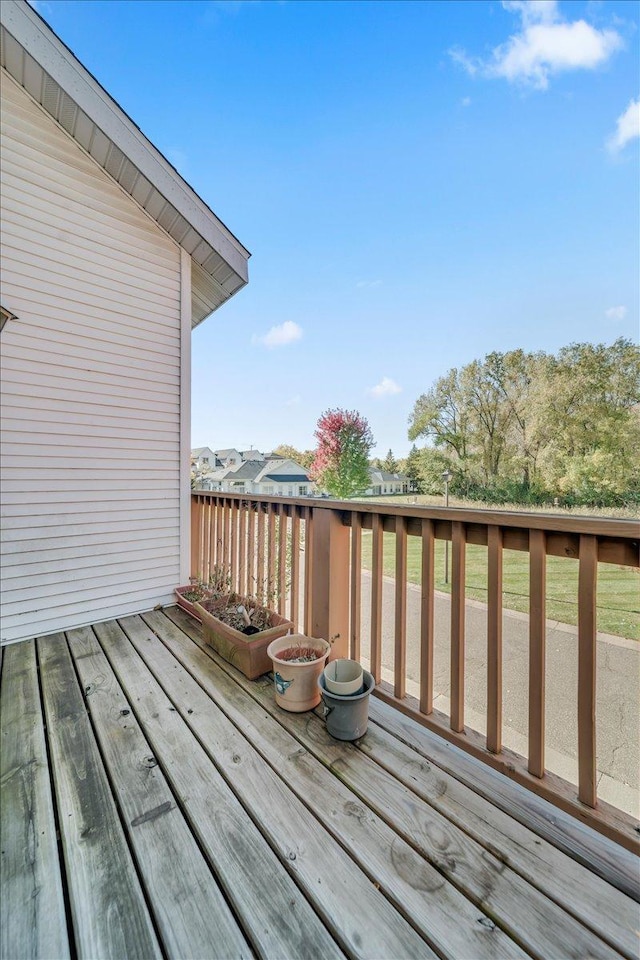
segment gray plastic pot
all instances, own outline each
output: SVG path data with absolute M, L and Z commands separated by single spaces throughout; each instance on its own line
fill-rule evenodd
M 328 733 L 336 739 L 346 741 L 353 741 L 363 736 L 366 731 L 368 723 L 368 714 L 369 696 L 375 684 L 372 674 L 363 670 L 363 692 L 346 696 L 336 695 L 327 689 L 324 674 L 320 675 L 318 681 L 324 706 L 324 715 Z

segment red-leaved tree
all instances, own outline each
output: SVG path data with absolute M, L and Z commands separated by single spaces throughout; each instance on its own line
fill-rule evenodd
M 311 474 L 318 485 L 336 497 L 344 499 L 365 491 L 370 486 L 369 465 L 369 454 L 374 442 L 372 433 L 367 420 L 356 411 L 349 411 L 341 409 L 330 409 L 321 415 L 318 421 L 315 434 L 318 444 L 311 470 Z

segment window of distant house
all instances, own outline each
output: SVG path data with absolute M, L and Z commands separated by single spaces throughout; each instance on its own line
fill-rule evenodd
M 273 485 L 266 485 L 265 488 L 265 494 L 268 495 L 273 495 L 274 490 Z
M 306 485 L 300 485 L 298 489 L 298 496 L 302 496 L 306 495 L 307 491 L 307 489 Z
M 208 464 L 209 462 L 209 458 L 207 457 L 202 457 L 202 461 L 204 464 Z

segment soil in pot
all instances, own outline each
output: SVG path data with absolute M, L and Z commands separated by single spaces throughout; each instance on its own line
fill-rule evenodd
M 254 679 L 271 670 L 271 662 L 266 649 L 275 638 L 281 638 L 292 629 L 293 623 L 275 612 L 259 605 L 255 600 L 235 594 L 228 595 L 199 603 L 196 608 L 203 624 L 205 639 L 223 658 L 236 667 L 249 679 Z M 245 616 L 237 610 L 243 606 L 251 615 L 251 623 L 247 624 Z

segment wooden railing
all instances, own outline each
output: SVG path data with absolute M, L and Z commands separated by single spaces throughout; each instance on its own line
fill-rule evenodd
M 332 655 L 365 659 L 376 681 L 376 696 L 633 850 L 638 842 L 633 817 L 597 799 L 596 752 L 596 590 L 598 562 L 639 567 L 639 526 L 635 521 L 497 511 L 266 497 L 194 491 L 192 498 L 192 575 L 206 581 L 216 572 L 228 571 L 230 588 L 269 600 L 305 634 L 324 637 L 332 642 Z M 548 555 L 578 560 L 578 788 L 545 769 L 545 703 L 546 569 Z M 502 745 L 503 557 L 505 549 L 529 553 L 528 755 L 523 757 Z M 465 559 L 467 544 L 487 547 L 486 736 L 465 724 Z M 451 542 L 450 659 L 450 713 L 434 710 L 434 547 L 437 539 Z M 420 538 L 421 567 L 418 688 L 415 697 L 407 692 L 407 547 L 410 536 Z M 392 534 L 395 541 L 394 633 L 391 678 L 383 668 L 383 534 Z M 368 658 L 362 658 L 362 597 L 363 531 L 371 541 L 369 633 Z

